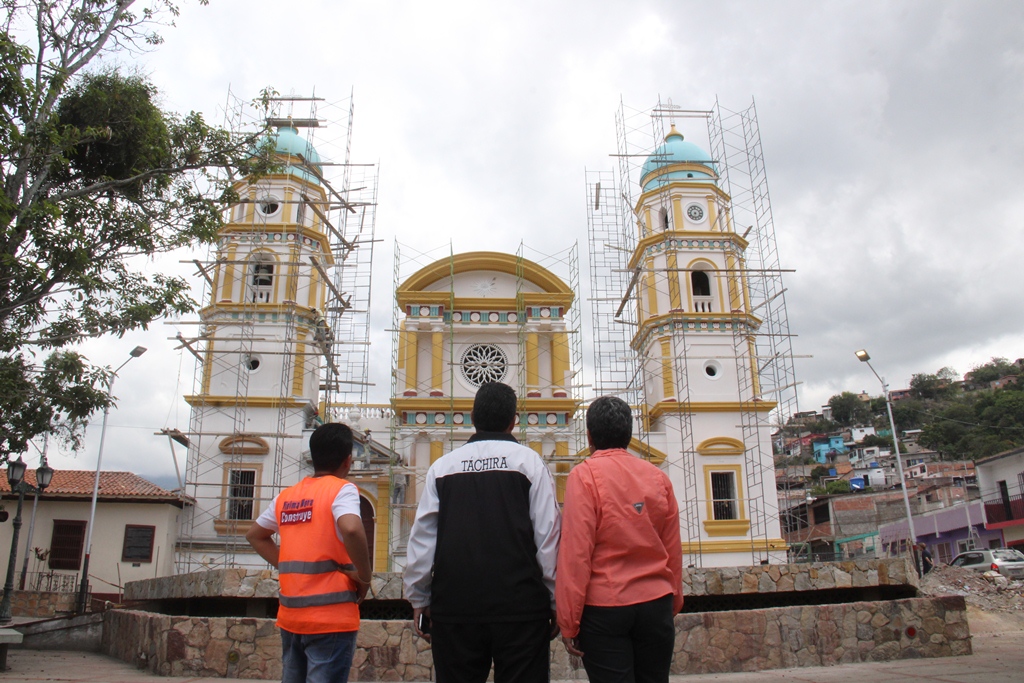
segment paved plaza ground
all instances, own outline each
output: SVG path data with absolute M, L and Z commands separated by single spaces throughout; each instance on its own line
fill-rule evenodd
M 1003 633 L 980 633 L 973 638 L 975 654 L 963 657 L 844 665 L 826 668 L 804 668 L 733 674 L 715 674 L 672 677 L 673 683 L 702 683 L 714 681 L 720 683 L 788 682 L 793 683 L 973 683 L 1018 683 L 1024 679 L 1024 631 Z M 12 650 L 9 656 L 9 671 L 0 675 L 2 683 L 28 683 L 51 682 L 88 683 L 221 683 L 226 679 L 214 678 L 167 678 L 148 675 L 123 662 L 98 654 L 76 652 Z

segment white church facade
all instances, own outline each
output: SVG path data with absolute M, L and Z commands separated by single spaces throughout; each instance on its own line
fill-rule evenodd
M 489 252 L 456 253 L 422 267 L 395 284 L 396 321 L 392 394 L 386 407 L 351 405 L 341 409 L 324 402 L 321 384 L 330 373 L 336 343 L 325 321 L 340 312 L 330 274 L 338 259 L 324 207 L 333 200 L 318 171 L 319 156 L 294 127 L 282 126 L 274 142 L 284 171 L 235 188 L 244 200 L 231 208 L 207 273 L 210 295 L 201 312 L 202 342 L 185 343 L 202 364 L 202 386 L 186 399 L 192 410 L 186 492 L 196 501 L 182 528 L 177 555 L 179 573 L 209 566 L 263 566 L 241 536 L 273 495 L 312 472 L 307 449 L 309 435 L 322 418 L 348 421 L 357 433 L 356 464 L 350 477 L 359 488 L 376 571 L 400 571 L 413 515 L 429 465 L 473 435 L 470 412 L 475 391 L 485 381 L 503 381 L 521 397 L 516 436 L 549 462 L 561 500 L 569 469 L 588 455 L 583 424 L 582 363 L 572 349 L 580 318 L 570 315 L 580 295 L 564 278 L 523 255 Z M 761 426 L 775 404 L 761 399 L 754 336 L 760 323 L 751 306 L 744 269 L 745 240 L 732 225 L 729 196 L 718 186 L 716 164 L 673 129 L 645 166 L 635 210 L 637 239 L 627 265 L 639 274 L 632 300 L 638 322 L 631 342 L 643 385 L 632 450 L 667 471 L 679 497 L 685 561 L 700 567 L 785 562 L 786 546 L 780 531 L 770 436 Z

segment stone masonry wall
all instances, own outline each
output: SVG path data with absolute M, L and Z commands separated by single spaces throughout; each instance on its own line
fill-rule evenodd
M 673 674 L 691 674 L 834 665 L 840 663 L 965 655 L 972 653 L 965 603 L 962 597 L 942 597 L 677 615 Z M 103 652 L 160 675 L 280 679 L 280 637 L 272 619 L 179 617 L 115 609 L 105 614 Z M 366 621 L 362 623 L 350 677 L 352 681 L 428 681 L 434 678 L 429 644 L 415 636 L 410 621 Z M 551 642 L 551 677 L 555 679 L 577 678 L 560 640 Z
M 963 598 L 916 598 L 903 600 L 802 606 L 677 615 L 674 673 L 708 673 L 920 657 L 937 657 L 970 654 L 970 637 Z M 280 677 L 280 638 L 273 620 L 235 617 L 201 618 L 117 609 L 105 614 L 103 649 L 109 654 L 161 675 L 275 679 Z M 684 595 L 707 596 L 917 585 L 917 575 L 905 558 L 828 563 L 692 569 L 684 573 Z M 415 636 L 411 621 L 362 621 L 350 680 L 431 681 L 433 670 L 429 644 Z M 130 605 L 144 605 L 168 599 L 205 597 L 276 598 L 278 593 L 277 572 L 266 570 L 227 569 L 132 582 L 125 587 L 125 601 Z M 402 600 L 401 574 L 375 574 L 368 599 Z M 578 677 L 559 639 L 551 643 L 551 666 L 553 679 Z
M 74 612 L 76 593 L 71 593 L 40 591 L 28 591 L 14 590 L 11 594 L 12 615 L 26 617 L 52 617 L 60 613 Z
M 701 596 L 804 591 L 850 588 L 866 588 L 878 586 L 918 586 L 918 577 L 908 559 L 902 558 L 890 558 L 839 562 L 690 569 L 684 569 L 684 596 Z

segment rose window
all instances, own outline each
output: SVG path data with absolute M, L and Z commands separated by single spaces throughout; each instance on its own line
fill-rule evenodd
M 500 382 L 505 376 L 508 365 L 506 354 L 497 346 L 490 344 L 476 344 L 466 349 L 462 356 L 461 365 L 464 378 L 471 384 L 478 387 L 489 382 Z

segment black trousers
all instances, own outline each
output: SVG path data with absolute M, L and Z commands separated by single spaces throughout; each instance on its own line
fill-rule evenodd
M 652 601 L 621 607 L 609 607 L 585 606 L 581 618 L 579 637 L 580 650 L 584 653 L 583 663 L 591 683 L 668 683 L 673 654 L 675 635 L 673 607 L 673 598 L 671 594 Z
M 441 623 L 433 621 L 431 627 L 431 646 L 437 683 L 485 683 L 494 660 L 494 683 L 547 683 L 549 679 L 550 641 L 551 623 L 549 619 L 522 622 L 472 623 Z

